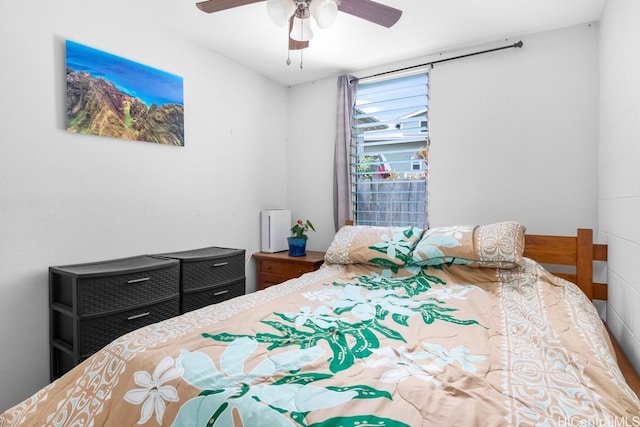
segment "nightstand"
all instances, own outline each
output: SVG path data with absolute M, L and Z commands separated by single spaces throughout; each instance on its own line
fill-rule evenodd
M 258 274 L 257 285 L 257 289 L 261 290 L 273 285 L 281 283 L 290 279 L 298 277 L 305 273 L 317 270 L 324 263 L 324 252 L 306 251 L 306 255 L 301 257 L 293 257 L 289 256 L 287 251 L 284 252 L 270 253 L 261 252 L 252 254 L 257 261 L 257 270 Z

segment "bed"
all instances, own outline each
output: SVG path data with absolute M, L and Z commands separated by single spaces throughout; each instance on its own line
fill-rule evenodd
M 324 265 L 317 271 L 266 289 L 184 314 L 122 336 L 31 397 L 0 415 L 0 425 L 123 426 L 131 425 L 344 427 L 385 426 L 507 426 L 640 425 L 640 401 L 631 386 L 637 377 L 626 379 L 607 331 L 590 299 L 606 299 L 606 283 L 593 283 L 593 262 L 606 262 L 606 246 L 594 244 L 591 230 L 579 230 L 576 237 L 526 235 L 524 226 L 514 221 L 476 226 L 437 227 L 426 231 L 413 227 L 370 227 L 347 225 L 339 230 L 327 251 Z M 556 263 L 576 266 L 575 271 L 548 272 Z

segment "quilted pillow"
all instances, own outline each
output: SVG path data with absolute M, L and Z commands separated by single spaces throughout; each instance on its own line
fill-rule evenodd
M 403 266 L 411 261 L 411 252 L 423 233 L 422 229 L 414 227 L 388 227 L 345 225 L 337 232 L 325 255 L 326 263 L 343 264 L 352 264 L 361 263 L 393 268 L 394 269 Z
M 523 263 L 522 256 L 524 248 L 524 237 L 525 227 L 517 222 L 502 222 L 479 226 L 460 226 L 432 228 L 426 231 L 412 252 L 412 263 L 418 265 L 461 264 L 477 267 L 504 268 L 513 268 Z

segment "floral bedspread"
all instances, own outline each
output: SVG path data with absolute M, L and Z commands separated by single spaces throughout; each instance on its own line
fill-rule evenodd
M 463 265 L 441 265 L 398 269 L 397 273 L 364 264 L 341 265 L 329 264 L 298 279 L 146 327 L 123 336 L 32 397 L 0 415 L 0 426 L 73 426 L 130 425 L 314 427 L 337 426 L 472 426 L 597 425 L 576 423 L 640 423 L 640 402 L 626 384 L 613 357 L 606 332 L 595 310 L 577 287 L 546 272 L 539 264 L 527 259 L 521 267 L 511 269 L 475 268 Z

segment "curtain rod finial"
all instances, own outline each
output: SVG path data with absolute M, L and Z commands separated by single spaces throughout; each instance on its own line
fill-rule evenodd
M 518 42 L 514 44 L 514 47 L 520 48 L 523 47 L 523 43 L 521 40 L 519 41 Z

